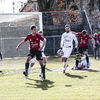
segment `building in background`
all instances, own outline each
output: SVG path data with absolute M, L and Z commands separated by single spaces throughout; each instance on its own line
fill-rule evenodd
M 27 1 L 28 0 L 0 0 L 0 13 L 17 13 L 21 10 L 19 9 L 22 9 Z

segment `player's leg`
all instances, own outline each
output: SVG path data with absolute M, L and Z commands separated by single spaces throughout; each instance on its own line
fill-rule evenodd
M 88 51 L 88 47 L 84 47 L 84 53 L 86 57 L 87 65 L 88 68 L 89 66 L 89 60 Z
M 46 57 L 44 53 L 45 52 L 42 52 L 43 64 L 46 68 L 46 61 L 47 63 Z M 43 74 L 41 69 L 40 74 L 40 76 L 43 77 Z
M 31 59 L 30 62 L 28 70 L 28 76 L 30 72 L 35 63 L 36 59 L 35 57 Z
M 38 61 L 41 67 L 41 71 L 43 74 L 43 80 L 45 80 L 46 79 L 45 74 L 45 64 L 44 66 L 43 61 L 42 52 L 41 51 L 37 51 L 36 58 Z
M 27 79 L 28 77 L 28 75 L 29 63 L 32 57 L 30 56 L 28 56 L 28 57 L 25 64 L 25 71 L 22 73 L 24 74 Z
M 62 61 L 64 66 L 63 71 L 64 74 L 68 65 L 67 64 L 67 58 L 66 57 L 62 57 Z
M 71 54 L 72 50 L 72 48 L 63 48 L 64 55 L 62 57 L 62 61 L 64 66 L 63 71 L 64 74 L 68 66 L 67 60 Z

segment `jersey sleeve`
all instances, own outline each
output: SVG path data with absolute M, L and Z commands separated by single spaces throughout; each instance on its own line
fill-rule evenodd
M 76 37 L 73 33 L 73 39 L 75 42 L 75 48 L 79 47 L 78 46 L 78 42 Z
M 61 38 L 60 47 L 62 48 L 64 44 L 63 45 L 64 41 L 64 38 L 62 34 Z
M 43 41 L 44 41 L 44 37 L 42 35 L 38 34 L 39 39 Z
M 89 34 L 88 37 L 89 39 L 93 39 Z
M 81 33 L 77 33 L 76 35 L 81 36 Z
M 25 41 L 29 40 L 29 35 L 23 40 Z

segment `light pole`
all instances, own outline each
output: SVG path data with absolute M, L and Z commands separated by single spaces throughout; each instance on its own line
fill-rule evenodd
M 67 5 L 67 0 L 66 1 L 66 24 L 68 24 L 68 16 Z

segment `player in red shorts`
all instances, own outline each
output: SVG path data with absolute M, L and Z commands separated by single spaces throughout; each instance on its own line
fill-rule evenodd
M 20 43 L 18 45 L 16 48 L 18 51 L 18 48 L 24 44 L 27 40 L 29 41 L 30 49 L 30 54 L 28 54 L 28 56 L 25 66 L 25 72 L 22 73 L 24 74 L 26 78 L 28 77 L 28 73 L 29 63 L 32 58 L 36 56 L 36 58 L 38 61 L 41 67 L 41 70 L 43 74 L 43 80 L 45 80 L 45 66 L 43 64 L 43 60 L 42 56 L 41 51 L 45 44 L 46 43 L 44 39 L 40 34 L 36 33 L 36 26 L 31 26 L 31 28 L 30 28 L 32 31 L 33 32 L 29 35 Z M 40 40 L 43 41 L 43 44 L 40 48 Z
M 86 55 L 87 67 L 89 63 L 88 50 L 88 40 L 92 40 L 93 46 L 94 49 L 95 47 L 95 42 L 93 38 L 88 34 L 87 34 L 86 30 L 84 30 L 80 33 L 76 33 L 78 36 L 79 43 L 79 47 L 78 52 L 82 54 L 84 53 Z

